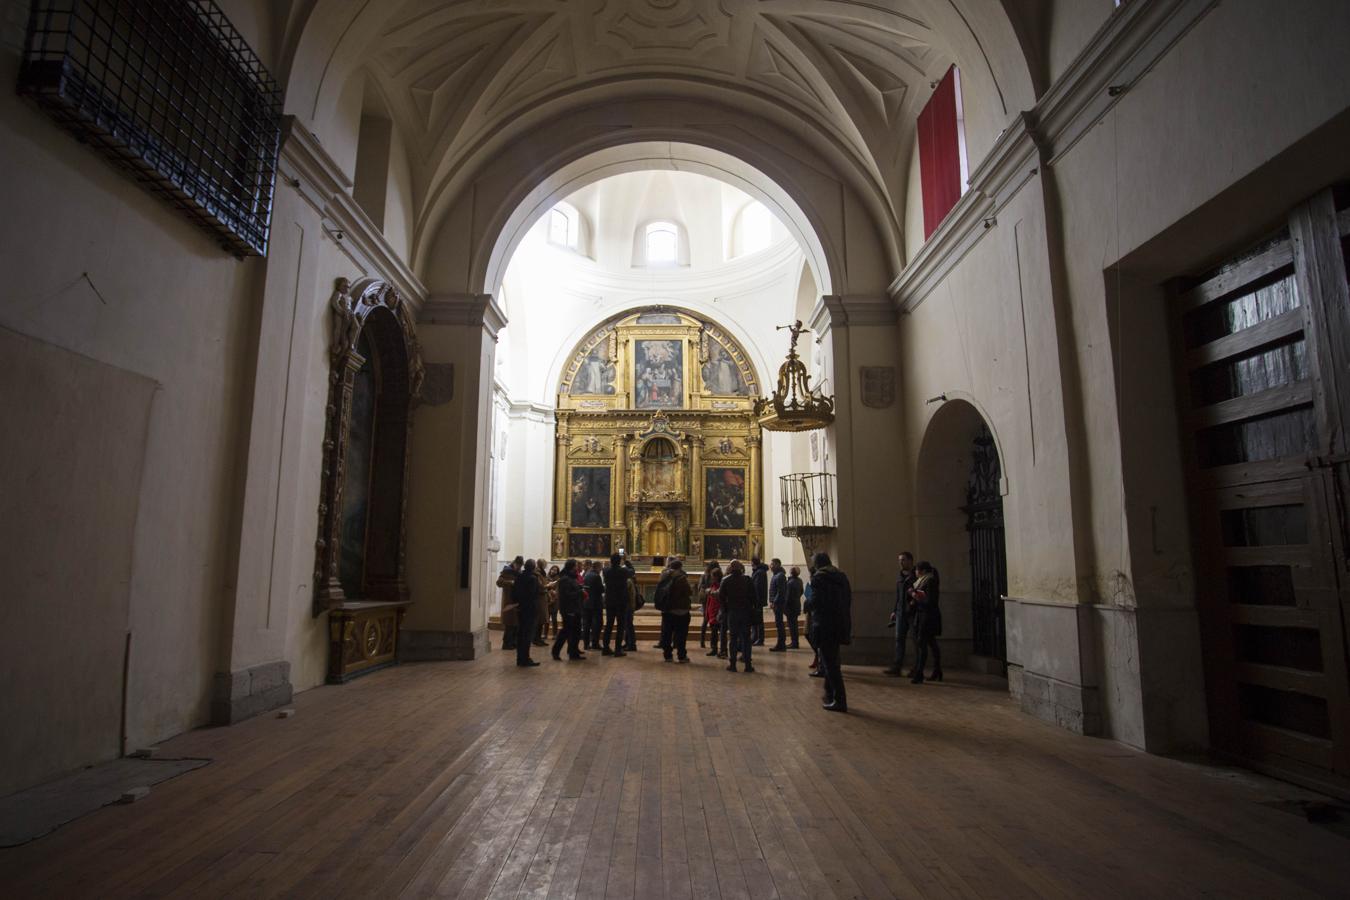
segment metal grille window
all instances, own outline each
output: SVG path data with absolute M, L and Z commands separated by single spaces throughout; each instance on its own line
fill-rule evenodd
M 266 254 L 280 135 L 281 94 L 270 74 L 213 0 L 33 0 L 18 91 L 36 100 L 57 122 L 220 239 L 235 255 Z

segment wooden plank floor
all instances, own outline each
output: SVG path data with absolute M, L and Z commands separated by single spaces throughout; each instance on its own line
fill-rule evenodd
M 1254 776 L 1144 755 L 1109 741 L 1076 737 L 1020 713 L 996 680 L 952 672 L 947 683 L 918 687 L 865 670 L 849 670 L 850 715 L 823 713 L 804 653 L 757 654 L 757 673 L 732 675 L 700 653 L 691 666 L 667 664 L 648 648 L 625 659 L 592 658 L 520 670 L 500 651 L 474 662 L 406 666 L 297 696 L 293 719 L 260 718 L 228 728 L 198 730 L 164 744 L 163 756 L 211 756 L 214 764 L 159 786 L 137 805 L 106 808 L 30 845 L 0 853 L 3 896 L 382 897 L 701 898 L 1344 896 L 1350 887 L 1350 841 L 1277 805 L 1304 792 Z

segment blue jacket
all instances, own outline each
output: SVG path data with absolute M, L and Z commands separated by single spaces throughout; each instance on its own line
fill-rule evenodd
M 782 605 L 787 599 L 787 578 L 786 571 L 780 569 L 778 572 L 773 574 L 769 583 L 769 601 L 773 606 L 778 607 Z

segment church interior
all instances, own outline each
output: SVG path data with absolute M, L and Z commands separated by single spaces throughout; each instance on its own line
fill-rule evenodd
M 1350 877 L 1350 62 L 1350 3 L 1326 0 L 1 0 L 0 262 L 13 279 L 0 306 L 0 625 L 0 883 L 6 896 L 923 897 L 1344 896 Z M 698 583 L 706 564 L 776 560 L 810 578 L 822 552 L 851 584 L 851 633 L 839 649 L 849 714 L 823 712 L 810 648 L 775 653 L 772 609 L 749 678 L 706 651 L 696 584 L 686 665 L 665 665 L 656 587 L 674 560 Z M 512 594 L 498 576 L 519 555 L 546 567 L 618 555 L 634 573 L 636 653 L 516 666 Z M 897 557 L 907 551 L 941 572 L 940 681 L 891 677 L 921 649 L 903 617 Z

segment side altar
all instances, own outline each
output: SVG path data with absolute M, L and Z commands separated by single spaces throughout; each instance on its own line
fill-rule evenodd
M 717 325 L 683 311 L 651 308 L 621 315 L 600 326 L 577 347 L 564 372 L 558 396 L 552 548 L 555 557 L 599 558 L 623 548 L 635 559 L 681 556 L 691 560 L 745 558 L 762 552 L 764 544 L 761 432 L 754 408 L 759 388 L 745 351 Z

